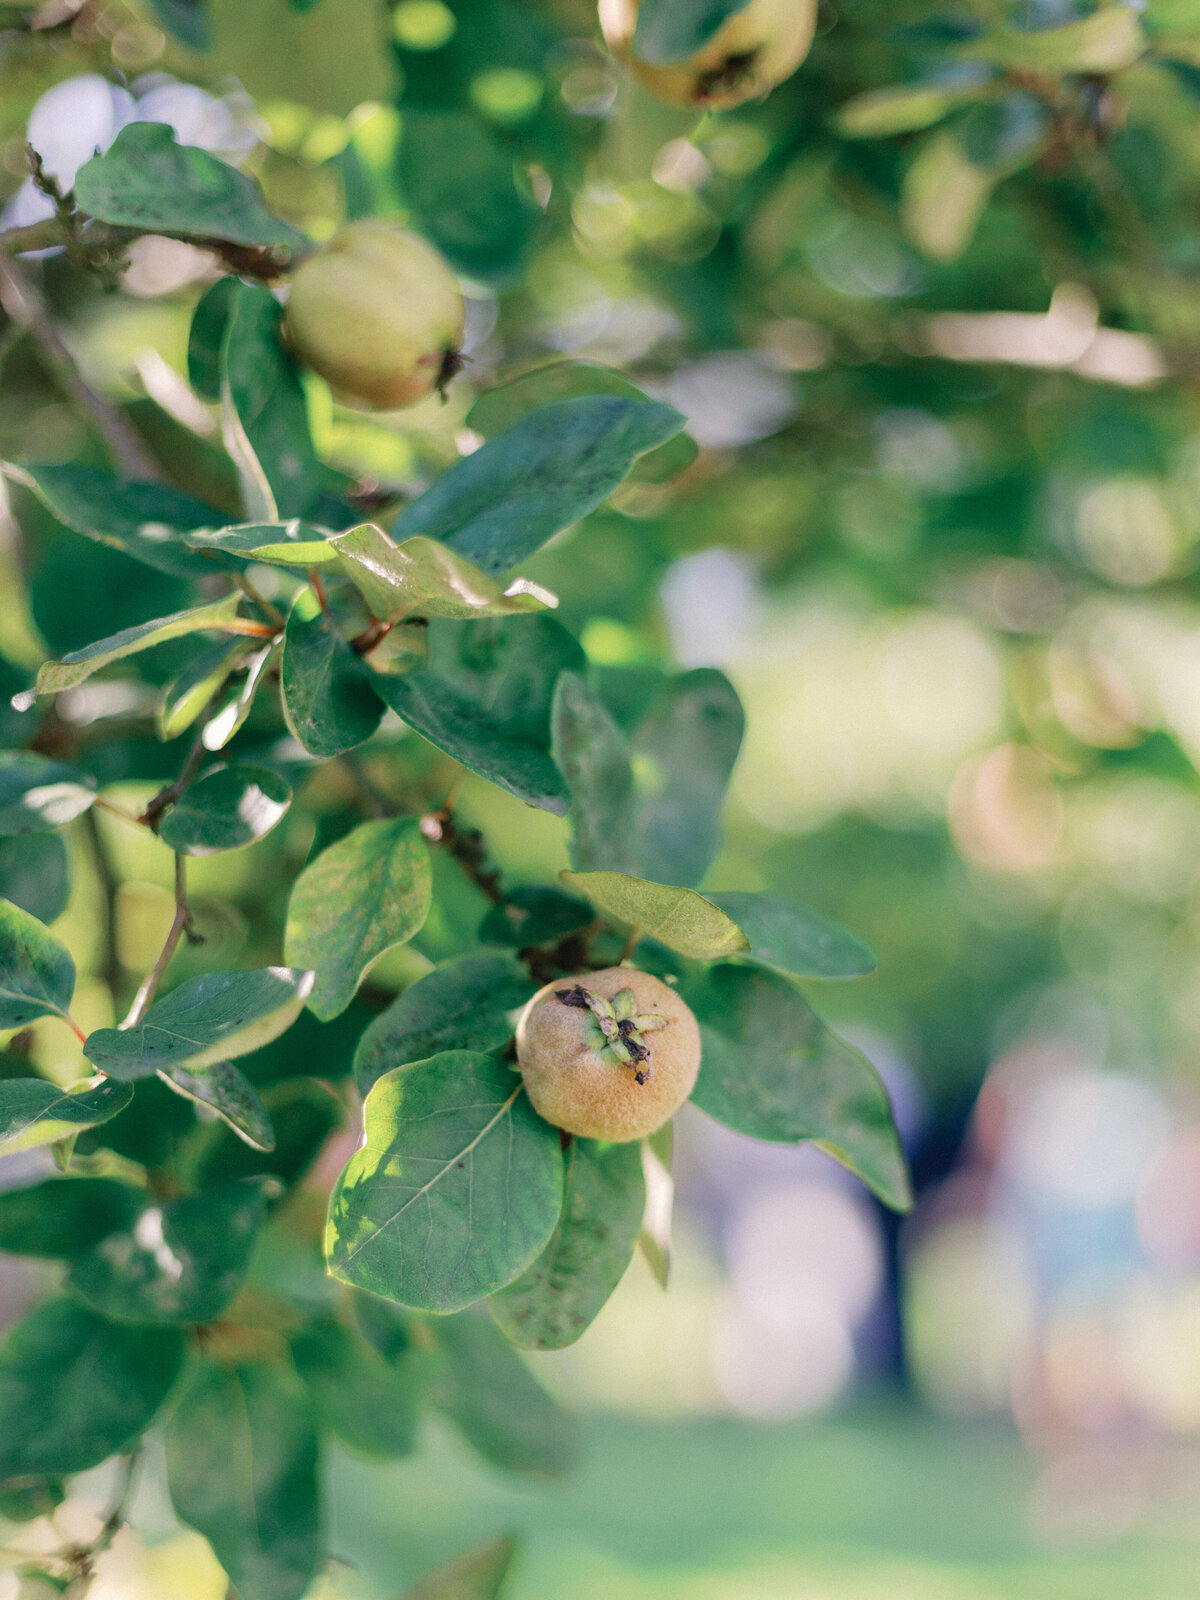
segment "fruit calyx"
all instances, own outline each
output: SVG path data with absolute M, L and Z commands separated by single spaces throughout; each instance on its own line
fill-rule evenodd
M 645 1084 L 652 1075 L 652 1069 L 648 1064 L 651 1055 L 642 1035 L 667 1027 L 668 1019 L 656 1013 L 638 1013 L 636 998 L 631 988 L 623 988 L 611 1000 L 579 984 L 554 991 L 560 1002 L 566 1006 L 589 1011 L 587 1046 L 604 1058 L 635 1068 L 634 1079 L 639 1084 Z

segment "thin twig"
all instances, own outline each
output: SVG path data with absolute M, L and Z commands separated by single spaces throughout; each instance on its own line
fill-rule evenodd
M 121 472 L 131 478 L 158 481 L 162 476 L 155 461 L 123 414 L 89 387 L 59 332 L 43 295 L 17 263 L 0 254 L 0 303 L 11 317 L 27 329 L 55 382 L 102 436 Z
M 233 574 L 234 580 L 245 596 L 259 609 L 275 631 L 283 629 L 286 624 L 286 618 L 278 608 L 258 590 L 257 586 L 241 571 Z
M 188 787 L 206 753 L 202 731 L 195 738 L 178 776 L 158 791 L 150 800 L 138 820 L 157 831 L 163 814 L 184 792 Z
M 465 874 L 494 905 L 503 899 L 500 871 L 487 867 L 487 852 L 484 837 L 477 829 L 459 827 L 452 812 L 444 808 L 421 818 L 420 829 L 423 836 L 432 843 L 442 846 L 454 857 Z
M 181 939 L 191 924 L 191 914 L 187 901 L 186 872 L 186 857 L 176 851 L 175 856 L 175 913 L 164 944 L 154 965 L 140 987 L 129 1012 L 120 1027 L 126 1029 L 137 1026 L 143 1019 L 152 1002 L 160 982 Z

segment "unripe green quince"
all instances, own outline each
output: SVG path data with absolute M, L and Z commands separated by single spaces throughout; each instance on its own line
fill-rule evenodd
M 667 1122 L 692 1092 L 700 1064 L 700 1033 L 694 1014 L 674 990 L 654 976 L 626 967 L 614 967 L 548 983 L 529 1001 L 519 1021 L 516 1035 L 518 1060 L 526 1088 L 534 1107 L 544 1119 L 574 1135 L 612 1142 L 628 1142 L 648 1136 Z
M 655 96 L 671 104 L 701 110 L 724 110 L 762 96 L 794 73 L 809 52 L 816 26 L 817 0 L 752 0 L 724 22 L 700 50 L 683 62 L 659 66 L 638 57 L 634 42 L 641 0 L 600 0 L 599 15 L 606 42 L 618 58 L 628 63 L 640 81 Z
M 286 337 L 299 360 L 328 381 L 339 398 L 373 409 L 392 409 L 411 405 L 445 382 L 457 368 L 465 315 L 464 301 L 452 272 L 439 254 L 420 237 L 378 220 L 351 222 L 299 264 L 292 275 L 285 319 Z

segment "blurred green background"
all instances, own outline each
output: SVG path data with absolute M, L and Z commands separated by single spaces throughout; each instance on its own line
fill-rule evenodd
M 449 252 L 471 296 L 467 366 L 444 403 L 368 419 L 310 384 L 310 414 L 325 459 L 384 496 L 403 495 L 479 441 L 466 416 L 478 393 L 552 359 L 609 363 L 686 412 L 699 454 L 665 482 L 645 474 L 529 564 L 599 667 L 718 664 L 744 697 L 750 723 L 711 887 L 791 892 L 850 926 L 879 951 L 879 973 L 864 982 L 807 986 L 815 1006 L 873 1059 L 889 1084 L 917 1177 L 918 1207 L 900 1224 L 815 1152 L 753 1145 L 691 1113 L 680 1121 L 674 1282 L 663 1297 L 639 1264 L 580 1346 L 537 1367 L 587 1418 L 580 1472 L 562 1487 L 511 1486 L 440 1434 L 400 1469 L 334 1463 L 337 1534 L 362 1565 L 334 1569 L 329 1594 L 386 1596 L 475 1536 L 510 1527 L 528 1534 L 516 1600 L 878 1600 L 1194 1595 L 1200 1535 L 1200 896 L 1200 606 L 1197 602 L 1200 8 L 1149 0 L 1137 49 L 1114 71 L 1011 70 L 963 49 L 986 28 L 1065 26 L 1087 10 L 1040 0 L 1011 9 L 872 0 L 824 10 L 810 61 L 764 103 L 698 121 L 633 91 L 601 49 L 589 0 L 215 2 L 211 51 L 188 50 L 162 24 L 172 8 L 105 0 L 39 34 L 0 12 L 0 181 L 19 201 L 26 119 L 48 88 L 98 71 L 128 88 L 257 173 L 274 208 L 317 238 L 367 210 L 412 221 Z M 213 263 L 191 247 L 152 238 L 138 244 L 121 290 L 106 294 L 59 258 L 37 268 L 84 373 L 218 506 L 233 494 L 211 414 L 185 386 L 187 324 Z M 9 693 L 41 659 L 176 605 L 178 584 L 69 534 L 15 489 L 0 522 L 0 672 Z M 196 865 L 206 964 L 275 959 L 285 889 L 336 800 L 326 773 L 267 841 Z M 0 455 L 18 460 L 103 459 L 28 343 L 0 328 Z M 144 1539 L 119 1541 L 95 1598 L 220 1595 L 198 1540 L 173 1528 L 150 1480 L 136 1518 Z M 112 720 L 150 713 L 120 678 L 62 697 L 114 799 L 148 795 L 176 760 L 110 736 Z M 561 823 L 469 778 L 460 801 L 505 872 L 549 879 L 567 860 Z M 119 872 L 117 950 L 128 973 L 151 960 L 173 911 L 156 850 L 99 816 Z M 79 847 L 71 902 L 54 925 L 80 964 L 79 1017 L 87 1028 L 112 1022 L 111 984 L 94 927 L 94 861 Z M 854 95 L 916 81 L 937 83 L 952 120 L 881 138 L 848 138 L 836 114 Z M 389 728 L 367 762 L 398 759 L 427 801 L 445 791 L 450 765 Z M 438 918 L 372 975 L 377 990 L 398 990 L 444 953 Z M 0 1311 L 7 1321 L 37 1288 L 17 1261 L 0 1261 Z M 56 1034 L 38 1029 L 34 1059 L 63 1083 L 78 1074 Z M 470 889 L 446 882 L 441 918 L 478 920 Z M 338 1026 L 309 1032 L 314 1062 L 349 1048 Z M 273 759 L 304 766 L 271 727 L 250 726 Z M 77 1487 L 81 1519 L 104 1490 L 95 1474 Z M 175 665 L 169 646 L 146 660 L 162 682 Z M 60 102 L 64 139 L 84 114 Z

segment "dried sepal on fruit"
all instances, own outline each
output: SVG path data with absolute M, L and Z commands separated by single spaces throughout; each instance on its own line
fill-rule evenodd
M 518 1062 L 533 1105 L 546 1120 L 577 1136 L 620 1142 L 646 1137 L 667 1122 L 692 1091 L 700 1063 L 700 1035 L 694 1014 L 674 990 L 654 976 L 626 967 L 616 967 L 552 982 L 541 989 L 526 1006 L 517 1028 Z

